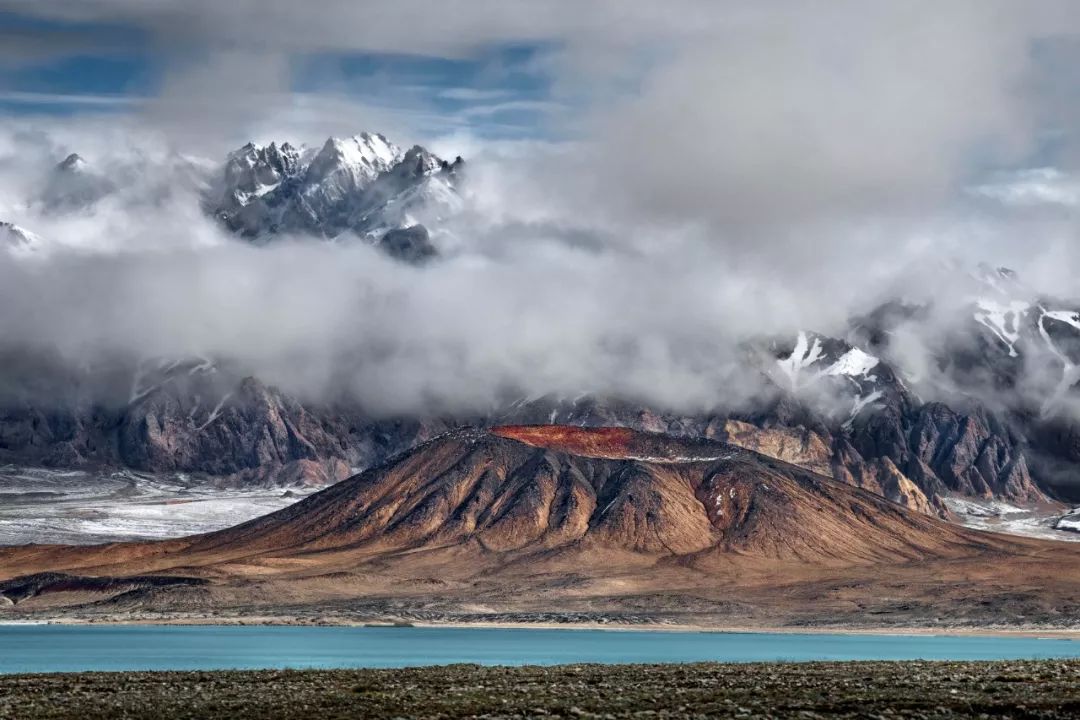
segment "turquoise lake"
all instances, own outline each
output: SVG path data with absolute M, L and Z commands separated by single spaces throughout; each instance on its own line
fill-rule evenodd
M 582 663 L 644 663 L 710 661 L 740 662 L 769 661 L 941 659 L 976 660 L 1080 657 L 1080 640 L 1010 637 L 888 636 L 828 634 L 796 634 L 514 629 L 349 627 L 201 626 L 106 626 L 0 625 L 0 673 L 135 670 L 182 670 L 283 668 L 379 668 L 462 663 L 498 665 Z

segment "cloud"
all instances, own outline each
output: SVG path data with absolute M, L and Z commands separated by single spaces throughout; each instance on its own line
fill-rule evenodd
M 471 2 L 316 3 L 100 0 L 0 2 L 0 9 L 67 23 L 110 23 L 130 26 L 156 40 L 166 68 L 157 94 L 110 118 L 7 119 L 0 126 L 0 211 L 59 247 L 31 263 L 0 259 L 0 315 L 8 340 L 56 345 L 71 359 L 106 350 L 142 355 L 226 355 L 295 392 L 327 396 L 345 389 L 386 410 L 485 405 L 509 387 L 522 393 L 616 391 L 683 408 L 740 401 L 760 387 L 751 378 L 731 382 L 741 339 L 805 329 L 842 334 L 847 318 L 891 294 L 932 295 L 940 288 L 919 269 L 944 257 L 1009 264 L 1063 294 L 1075 291 L 1072 213 L 1045 214 L 973 204 L 967 187 L 981 184 L 984 167 L 1022 164 L 1039 144 L 1046 109 L 1030 48 L 1043 37 L 1078 27 L 1071 3 L 802 3 L 483 0 Z M 403 144 L 429 140 L 440 154 L 466 156 L 467 210 L 435 236 L 446 257 L 424 269 L 403 267 L 362 246 L 291 241 L 256 249 L 226 235 L 198 209 L 200 154 L 216 159 L 248 139 L 309 142 L 362 130 L 382 131 Z M 292 85 L 294 59 L 321 52 L 388 52 L 463 57 L 516 42 L 542 47 L 528 69 L 549 79 L 550 93 L 526 100 L 466 86 L 437 90 L 443 99 L 477 104 L 447 118 L 427 107 L 350 94 L 345 84 L 299 93 Z M 60 215 L 43 212 L 34 199 L 53 164 L 73 150 L 120 183 L 120 190 L 89 211 Z M 499 109 L 540 110 L 536 137 L 569 137 L 569 142 L 479 140 L 469 121 Z M 904 351 L 929 370 L 925 349 L 914 341 Z M 1054 93 L 1059 124 L 1072 108 Z
M 722 21 L 731 12 L 705 0 L 675 0 L 662 8 L 639 0 L 598 0 L 585 4 L 569 0 L 451 0 L 435 3 L 424 0 L 377 0 L 360 4 L 346 0 L 321 0 L 301 6 L 288 0 L 224 3 L 208 0 L 167 0 L 151 3 L 132 0 L 3 0 L 0 10 L 32 17 L 75 23 L 106 23 L 134 26 L 156 36 L 164 46 L 226 47 L 244 51 L 269 47 L 288 52 L 316 52 L 336 50 L 357 50 L 432 55 L 461 55 L 485 44 L 606 38 L 626 43 L 654 37 L 697 33 Z M 748 3 L 725 4 L 739 13 Z
M 91 231 L 95 222 L 112 235 L 110 247 L 77 247 L 41 258 L 0 260 L 0 281 L 5 301 L 0 311 L 7 344 L 55 347 L 70 361 L 89 362 L 118 354 L 146 358 L 198 355 L 229 358 L 269 381 L 304 396 L 361 398 L 369 407 L 389 411 L 487 408 L 507 392 L 536 395 L 554 391 L 571 397 L 587 391 L 614 392 L 695 408 L 732 396 L 718 381 L 734 361 L 734 337 L 760 318 L 738 305 L 747 284 L 713 287 L 714 274 L 673 259 L 664 267 L 656 259 L 585 250 L 537 236 L 494 259 L 469 251 L 421 269 L 401 265 L 358 242 L 342 245 L 287 240 L 262 249 L 229 238 L 200 247 L 136 245 L 151 234 L 151 220 L 131 229 L 129 242 L 116 237 L 123 230 L 104 216 L 69 222 L 66 232 Z M 161 206 L 154 216 L 180 222 L 174 207 Z M 188 226 L 191 237 L 209 231 Z
M 109 108 L 134 106 L 139 103 L 139 99 L 127 96 L 110 95 L 73 94 L 12 91 L 8 92 L 0 92 L 0 103 L 8 103 L 24 105 L 53 105 L 95 107 Z

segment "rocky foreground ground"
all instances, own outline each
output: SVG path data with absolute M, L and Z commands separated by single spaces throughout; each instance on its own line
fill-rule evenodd
M 31 720 L 49 718 L 112 719 L 233 718 L 331 720 L 338 718 L 632 718 L 718 717 L 723 718 L 1080 718 L 1080 661 L 1011 661 L 1007 662 L 917 662 L 777 664 L 585 665 L 551 667 L 487 668 L 470 665 L 394 670 L 374 670 L 61 674 L 0 677 L 0 718 Z

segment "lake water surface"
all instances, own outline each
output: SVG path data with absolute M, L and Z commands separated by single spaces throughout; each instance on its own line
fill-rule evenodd
M 498 665 L 582 663 L 644 663 L 710 661 L 740 662 L 769 661 L 941 659 L 978 660 L 1080 657 L 1080 640 L 1010 637 L 736 633 L 521 629 L 235 626 L 118 626 L 0 625 L 0 673 L 84 671 L 291 668 L 379 668 L 461 663 Z

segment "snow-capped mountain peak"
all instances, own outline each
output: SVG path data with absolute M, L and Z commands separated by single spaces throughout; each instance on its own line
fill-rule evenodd
M 852 347 L 839 358 L 835 363 L 825 370 L 825 374 L 855 377 L 862 377 L 872 381 L 876 378 L 870 372 L 880 363 L 880 359 L 856 347 Z
M 381 240 L 388 232 L 410 230 L 409 239 L 422 237 L 416 226 L 439 221 L 460 210 L 461 200 L 457 192 L 455 180 L 461 158 L 450 164 L 418 145 L 404 152 L 381 134 L 363 133 L 348 138 L 329 137 L 317 152 L 298 151 L 288 145 L 260 147 L 251 143 L 229 155 L 222 183 L 208 202 L 212 212 L 230 229 L 251 238 L 266 238 L 275 234 L 303 232 L 327 238 L 356 234 L 385 249 L 401 246 L 404 235 L 384 244 Z M 425 257 L 435 248 L 424 241 Z
M 225 183 L 237 205 L 245 205 L 252 197 L 260 197 L 273 190 L 286 178 L 296 174 L 300 164 L 299 152 L 288 143 L 284 143 L 279 149 L 275 142 L 266 147 L 250 143 L 229 154 L 224 171 Z
M 388 170 L 396 163 L 401 154 L 400 150 L 383 136 L 376 134 L 363 133 L 349 138 L 329 138 L 315 157 L 308 168 L 305 180 L 305 191 L 309 192 L 327 181 L 339 182 L 345 177 L 353 186 L 362 187 L 376 178 L 379 174 Z
M 89 207 L 116 189 L 116 184 L 113 179 L 93 168 L 77 153 L 72 153 L 54 167 L 44 189 L 42 199 L 46 207 L 52 210 L 81 210 Z
M 396 169 L 397 173 L 402 176 L 421 177 L 445 168 L 447 164 L 421 146 L 417 145 L 406 152 Z
M 837 420 L 847 427 L 860 413 L 890 393 L 895 394 L 901 392 L 903 387 L 895 374 L 878 357 L 845 341 L 801 330 L 792 345 L 774 347 L 776 372 L 769 372 L 783 389 L 796 393 L 827 396 L 838 415 Z
M 57 170 L 65 172 L 81 172 L 85 171 L 87 167 L 87 163 L 81 156 L 76 153 L 72 153 L 57 165 Z
M 22 227 L 12 223 L 0 221 L 0 249 L 15 254 L 23 254 L 35 252 L 41 249 L 44 243 L 43 239 L 36 234 Z

